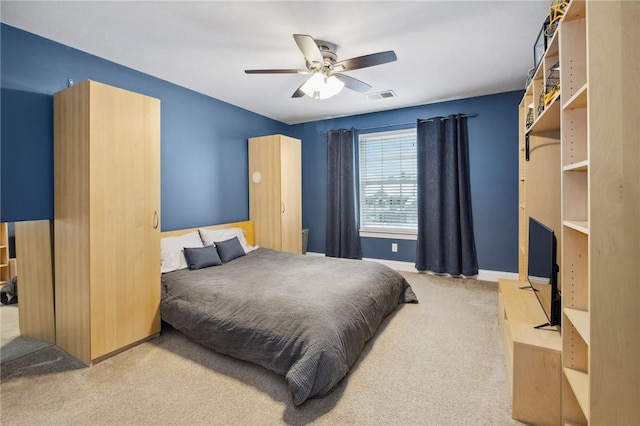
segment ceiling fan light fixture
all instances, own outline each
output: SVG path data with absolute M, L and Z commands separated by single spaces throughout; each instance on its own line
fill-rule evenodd
M 344 88 L 344 83 L 335 76 L 325 76 L 322 72 L 317 72 L 303 84 L 300 89 L 308 96 L 315 99 L 327 99 L 332 97 L 339 93 Z

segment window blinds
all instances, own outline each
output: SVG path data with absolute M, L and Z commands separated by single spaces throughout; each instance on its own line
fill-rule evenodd
M 360 223 L 361 231 L 393 233 L 417 233 L 417 194 L 416 129 L 360 135 L 359 140 Z

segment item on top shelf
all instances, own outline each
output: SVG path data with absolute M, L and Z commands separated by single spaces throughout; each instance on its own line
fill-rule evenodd
M 534 53 L 534 70 L 536 70 L 547 48 L 547 43 L 546 30 L 549 24 L 549 17 L 544 21 L 544 22 L 535 42 L 533 49 Z
M 544 104 L 545 108 L 548 106 L 559 92 L 560 90 L 559 66 L 559 62 L 558 61 L 548 69 L 548 74 L 545 85 Z
M 526 118 L 526 122 L 525 124 L 528 129 L 533 123 L 534 119 L 534 111 L 532 106 L 531 105 L 528 109 L 527 115 Z
M 525 90 L 531 83 L 533 79 L 534 74 L 536 69 L 535 68 L 531 68 L 527 73 L 527 77 L 525 86 Z
M 560 21 L 564 15 L 566 9 L 570 1 L 566 0 L 552 0 L 549 9 L 549 16 L 548 20 L 549 24 L 545 30 L 546 37 L 551 38 L 554 34 L 557 28 Z
M 545 109 L 545 99 L 546 93 L 543 91 L 544 92 L 540 93 L 538 101 L 538 107 L 537 112 L 539 117 L 544 111 Z

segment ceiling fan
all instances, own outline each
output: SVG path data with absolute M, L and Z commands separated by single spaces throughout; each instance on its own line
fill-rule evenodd
M 362 93 L 372 88 L 369 84 L 341 73 L 388 63 L 397 60 L 395 52 L 391 50 L 338 61 L 336 53 L 337 46 L 333 43 L 321 40 L 314 40 L 310 35 L 294 34 L 294 38 L 305 59 L 306 69 L 263 69 L 245 70 L 245 74 L 311 74 L 312 76 L 308 79 L 293 93 L 292 98 L 299 98 L 306 95 L 316 99 L 326 99 L 338 93 L 344 87 Z

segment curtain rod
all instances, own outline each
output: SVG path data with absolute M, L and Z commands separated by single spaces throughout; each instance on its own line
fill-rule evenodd
M 359 130 L 364 130 L 379 129 L 383 127 L 407 126 L 411 124 L 415 125 L 417 123 L 415 121 L 411 121 L 404 123 L 386 124 L 382 124 L 378 126 L 362 127 L 353 130 L 361 131 Z M 472 114 L 457 114 L 461 117 L 476 117 L 478 116 L 477 112 Z M 418 121 L 423 122 L 432 120 L 437 117 L 433 117 L 435 118 L 418 119 Z M 325 134 L 328 132 L 324 132 Z
M 353 128 L 353 130 L 358 131 L 368 130 L 373 129 L 377 129 L 387 127 L 405 126 L 412 125 L 416 125 L 416 121 L 410 122 L 391 124 L 386 124 L 375 126 L 366 127 L 360 128 Z M 478 113 L 471 113 L 469 114 L 459 114 L 459 116 L 464 117 L 474 117 L 478 116 Z M 418 119 L 417 121 L 424 122 L 431 121 L 437 118 L 447 118 L 445 117 L 436 117 L 428 119 Z M 318 133 L 321 135 L 326 135 L 329 131 L 324 131 L 326 132 Z
M 477 113 L 473 113 L 471 114 L 459 114 L 456 116 L 463 117 L 475 117 L 479 115 Z M 435 117 L 427 119 L 420 119 L 417 121 L 421 122 L 425 122 L 434 120 L 436 118 L 447 118 L 449 117 L 445 117 L 439 116 L 441 117 Z

